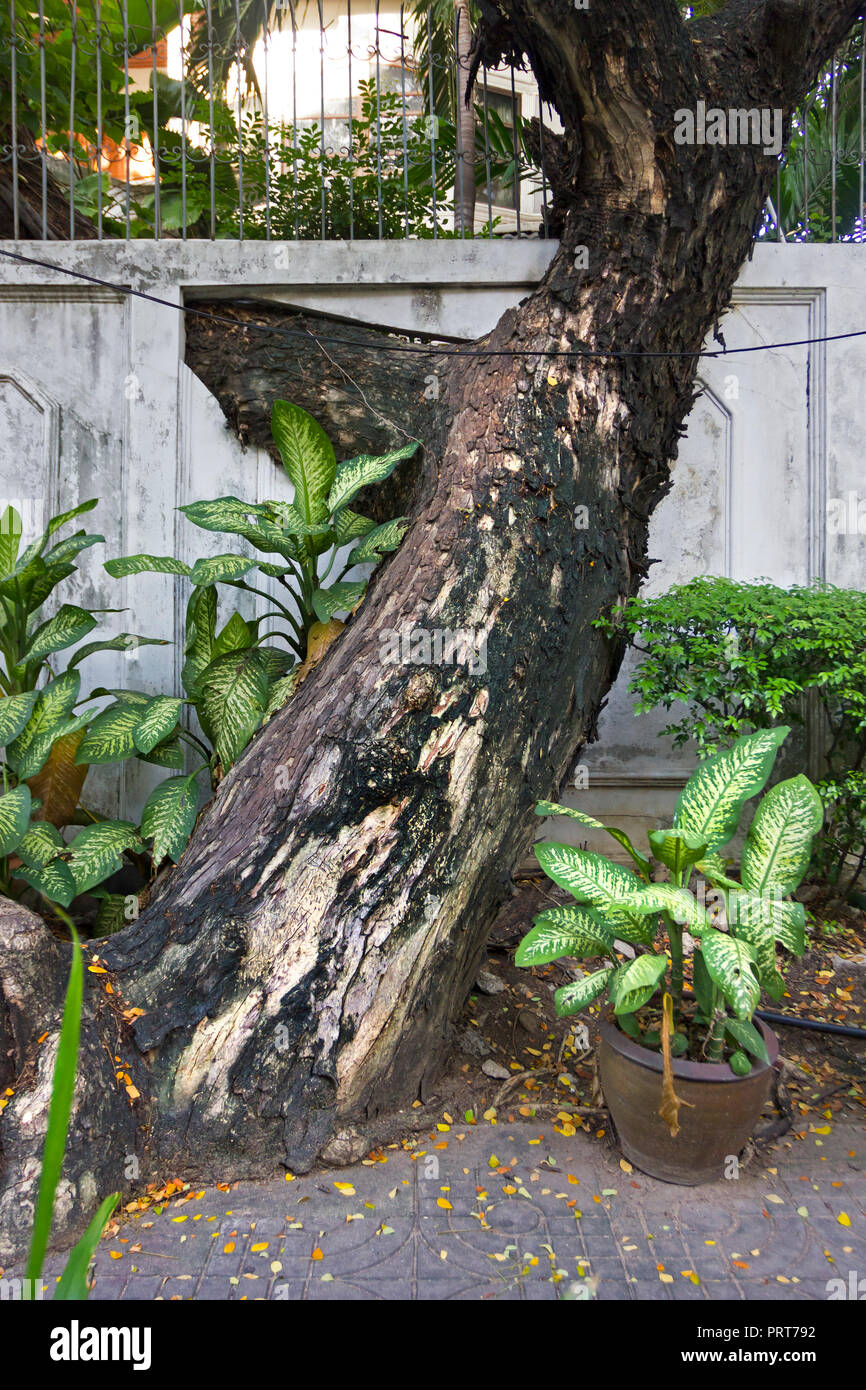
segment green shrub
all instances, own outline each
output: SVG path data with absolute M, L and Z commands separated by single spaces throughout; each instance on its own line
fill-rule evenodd
M 779 722 L 804 725 L 810 698 L 818 707 L 823 738 L 824 775 L 817 785 L 826 809 L 823 832 L 818 841 L 812 870 L 837 883 L 848 855 L 859 860 L 852 883 L 866 855 L 866 593 L 817 583 L 786 589 L 764 582 L 750 584 L 714 577 L 694 579 L 655 598 L 633 598 L 609 620 L 599 621 L 609 632 L 624 634 L 642 657 L 628 688 L 639 696 L 635 712 L 684 704 L 685 712 L 662 730 L 678 746 L 692 739 L 702 752 L 725 746 L 747 731 L 772 727 Z

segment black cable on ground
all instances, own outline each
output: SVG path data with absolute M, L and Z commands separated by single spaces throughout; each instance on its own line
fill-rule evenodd
M 794 1016 L 765 1011 L 755 1011 L 755 1017 L 759 1018 L 765 1022 L 822 1033 L 832 1034 L 855 1038 L 866 1041 L 866 1029 L 851 1026 L 806 1019 Z

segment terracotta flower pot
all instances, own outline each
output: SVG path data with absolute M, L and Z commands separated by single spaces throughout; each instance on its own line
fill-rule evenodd
M 691 1103 L 679 1109 L 679 1132 L 674 1139 L 658 1112 L 662 1097 L 663 1056 L 638 1045 L 607 1019 L 602 1019 L 599 1057 L 601 1085 L 625 1156 L 645 1173 L 668 1182 L 691 1185 L 714 1181 L 730 1175 L 730 1158 L 738 1154 L 749 1137 L 769 1095 L 772 1065 L 780 1053 L 776 1037 L 761 1020 L 754 1020 L 766 1043 L 771 1065 L 755 1061 L 750 1075 L 738 1077 L 727 1064 L 673 1060 L 675 1092 L 681 1101 Z

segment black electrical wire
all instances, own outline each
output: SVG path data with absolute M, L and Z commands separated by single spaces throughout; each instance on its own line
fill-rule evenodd
M 10 260 L 38 267 L 85 281 L 127 296 L 137 298 L 220 324 L 237 327 L 240 321 L 243 327 L 288 338 L 312 339 L 317 343 L 367 350 L 439 357 L 471 358 L 475 357 L 627 359 L 638 358 L 673 359 L 688 358 L 727 358 L 736 355 L 847 340 L 866 336 L 866 329 L 845 333 L 719 350 L 674 351 L 654 350 L 533 349 L 457 348 L 430 347 L 392 342 L 360 344 L 355 340 L 303 330 L 288 329 L 260 321 L 239 320 L 198 308 L 193 304 L 179 304 L 142 291 L 48 261 L 0 249 L 0 255 Z
M 855 1038 L 866 1041 L 866 1029 L 851 1026 L 800 1018 L 796 1016 L 756 1010 L 754 1016 L 766 1022 L 828 1034 L 832 1034 Z

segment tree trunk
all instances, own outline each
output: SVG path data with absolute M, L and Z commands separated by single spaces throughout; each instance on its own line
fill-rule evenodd
M 470 77 L 472 46 L 472 32 L 469 0 L 454 0 L 454 9 L 457 63 L 456 68 L 457 96 L 455 114 L 457 149 L 457 161 L 455 179 L 455 227 L 465 236 L 473 236 L 476 199 L 475 160 L 476 127 L 472 93 L 473 83 Z
M 560 247 L 539 289 L 471 350 L 435 362 L 437 398 L 422 422 L 426 461 L 404 544 L 375 577 L 363 607 L 294 699 L 264 727 L 203 812 L 187 852 L 138 921 L 97 948 L 107 976 L 88 972 L 86 1035 L 134 1067 L 138 1101 L 95 1064 L 80 1081 L 62 1232 L 70 1237 L 106 1186 L 123 1185 L 129 1167 L 208 1179 L 307 1170 L 320 1156 L 347 1157 L 366 1144 L 384 1114 L 425 1095 L 434 1082 L 512 868 L 532 839 L 534 801 L 556 792 L 581 745 L 589 739 L 620 656 L 594 629 L 593 620 L 636 589 L 645 570 L 648 516 L 670 485 L 669 467 L 692 400 L 697 351 L 730 298 L 776 164 L 753 146 L 684 146 L 673 141 L 673 112 L 697 103 L 792 108 L 859 13 L 857 0 L 735 0 L 720 17 L 685 27 L 673 0 L 575 8 L 564 0 L 482 0 L 476 62 L 523 50 L 562 116 L 569 159 L 558 148 L 558 203 L 568 209 Z M 58 1021 L 64 951 L 33 916 L 11 908 L 0 916 L 1 1025 L 14 1095 L 2 1114 L 4 1255 L 15 1245 L 13 1215 L 31 1209 L 46 1108 L 45 1072 Z M 457 661 L 437 661 L 417 635 L 394 663 L 394 634 L 466 632 Z M 365 373 L 352 362 L 359 386 L 381 391 L 387 359 Z M 575 525 L 577 507 L 588 507 L 589 527 Z M 122 1011 L 144 1010 L 129 1026 Z

